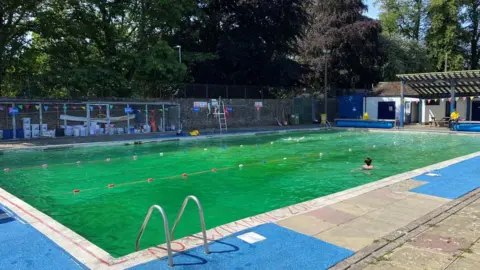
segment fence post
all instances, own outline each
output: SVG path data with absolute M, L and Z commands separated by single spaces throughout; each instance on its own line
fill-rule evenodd
M 86 136 L 90 136 L 91 134 L 91 114 L 90 105 L 88 102 L 86 105 L 86 113 L 87 121 Z M 66 129 L 66 120 L 65 122 L 65 131 Z M 66 106 L 64 107 L 66 108 Z M 66 111 L 66 109 L 64 110 Z
M 12 113 L 12 121 L 13 135 L 13 139 L 16 139 L 17 138 L 16 133 L 16 118 L 15 113 Z M 15 103 L 12 103 L 12 110 L 16 109 L 15 108 Z
M 39 136 L 42 136 L 42 132 L 43 116 L 43 108 L 42 103 L 39 103 Z

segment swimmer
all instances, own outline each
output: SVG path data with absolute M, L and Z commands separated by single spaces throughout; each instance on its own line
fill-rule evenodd
M 365 162 L 365 165 L 362 166 L 362 169 L 365 170 L 373 170 L 374 168 L 374 166 L 372 164 L 372 159 L 368 158 L 366 158 L 364 162 Z

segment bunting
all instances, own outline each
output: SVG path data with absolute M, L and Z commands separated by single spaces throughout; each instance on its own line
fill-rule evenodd
M 18 107 L 21 111 L 23 109 L 23 105 L 18 105 Z
M 25 106 L 27 110 L 29 109 L 31 105 L 30 104 L 26 104 Z
M 38 111 L 40 107 L 39 105 L 35 105 L 35 107 Z
M 49 106 L 44 106 L 44 110 L 47 111 L 48 111 Z

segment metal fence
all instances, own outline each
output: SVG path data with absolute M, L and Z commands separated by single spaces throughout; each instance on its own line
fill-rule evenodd
M 149 98 L 167 99 L 182 98 L 197 98 L 208 99 L 221 97 L 232 99 L 267 99 L 290 98 L 307 90 L 302 87 L 277 87 L 265 86 L 231 85 L 197 84 L 165 84 L 154 82 L 137 81 L 112 83 L 110 82 L 89 82 L 82 84 L 77 81 L 72 81 L 67 78 L 59 78 L 56 76 L 44 76 L 28 75 L 8 74 L 0 78 L 0 96 L 6 97 L 27 98 L 51 98 L 74 99 L 120 97 Z

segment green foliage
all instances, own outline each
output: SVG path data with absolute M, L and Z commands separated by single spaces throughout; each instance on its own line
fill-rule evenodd
M 306 34 L 299 42 L 300 60 L 309 67 L 311 71 L 306 78 L 306 83 L 317 88 L 323 88 L 325 67 L 325 61 L 327 65 L 329 81 L 337 87 L 350 88 L 370 86 L 377 80 L 379 53 L 379 36 L 381 28 L 378 22 L 362 15 L 366 8 L 361 0 L 329 0 L 315 2 L 309 7 L 310 15 L 310 23 L 306 30 Z M 323 50 L 330 50 L 329 54 L 323 54 Z
M 443 71 L 445 68 L 445 59 L 447 59 L 447 70 L 463 70 L 465 60 L 462 46 L 464 42 L 464 31 L 462 28 L 460 17 L 461 5 L 460 0 L 431 0 L 427 10 L 427 13 L 430 21 L 430 25 L 426 37 L 426 42 L 428 49 L 430 58 L 436 71 Z
M 405 38 L 398 35 L 389 35 L 385 34 L 381 36 L 381 54 L 383 57 L 381 71 L 381 77 L 386 81 L 393 81 L 397 80 L 396 76 L 397 74 L 418 73 L 428 72 L 432 69 L 427 54 L 427 49 L 420 43 L 418 41 Z
M 377 0 L 377 2 L 380 6 L 381 12 L 379 16 L 381 21 L 384 33 L 391 35 L 399 35 L 411 39 L 419 41 L 423 35 L 426 17 L 426 0 Z

